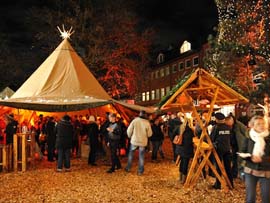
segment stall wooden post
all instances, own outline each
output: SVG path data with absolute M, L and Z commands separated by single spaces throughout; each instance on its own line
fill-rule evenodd
M 5 144 L 2 149 L 2 169 L 3 171 L 7 171 L 7 148 Z
M 26 157 L 26 134 L 24 133 L 21 134 L 22 144 L 22 158 L 21 162 L 22 166 L 22 171 L 26 171 L 26 166 L 27 162 Z
M 5 171 L 3 172 L 7 171 L 8 167 L 7 166 L 7 146 L 5 145 L 0 145 L 1 155 L 2 161 L 0 162 L 0 166 L 2 166 L 2 171 Z
M 18 164 L 21 164 L 21 171 L 26 171 L 28 161 L 32 161 L 34 158 L 33 148 L 33 144 L 34 143 L 30 144 L 30 154 L 27 158 L 27 149 L 26 151 L 27 145 L 27 136 L 30 134 L 22 133 L 16 133 L 18 134 L 14 134 L 13 147 L 13 159 L 14 171 L 18 171 Z M 22 159 L 20 161 L 18 158 L 19 157 Z M 19 146 L 18 143 L 20 143 L 21 144 Z M 19 152 L 18 150 L 19 148 Z M 18 156 L 19 154 L 20 156 Z M 32 138 L 31 139 L 32 141 Z M 19 141 L 20 139 L 20 142 Z
M 18 169 L 18 136 L 19 135 L 15 134 L 13 136 L 13 166 L 15 173 Z
M 198 113 L 196 108 L 193 103 L 193 100 L 189 93 L 188 94 L 189 89 L 186 89 L 184 92 L 190 102 L 191 107 L 192 105 L 192 110 L 196 118 L 197 119 L 202 130 L 202 133 L 198 143 L 196 146 L 196 149 L 194 157 L 190 168 L 188 174 L 186 181 L 184 185 L 186 187 L 193 187 L 198 179 L 201 173 L 204 166 L 208 165 L 212 170 L 220 182 L 222 186 L 225 190 L 228 190 L 227 184 L 230 188 L 232 188 L 231 184 L 228 178 L 223 165 L 220 160 L 215 149 L 214 148 L 210 138 L 207 132 L 206 127 L 203 123 Z M 208 90 L 214 90 L 215 92 L 211 102 L 210 108 L 208 112 L 208 115 L 206 119 L 206 123 L 208 123 L 212 114 L 215 102 L 216 101 L 219 89 L 218 87 L 214 88 L 209 86 Z M 210 155 L 212 152 L 214 156 L 217 163 L 217 165 L 220 169 L 222 174 L 222 177 L 219 175 L 216 169 L 213 165 L 209 160 Z M 203 141 L 206 137 L 208 147 L 202 147 Z M 201 156 L 203 158 L 199 165 L 198 160 Z M 198 164 L 199 166 L 196 172 L 196 167 Z M 197 88 L 198 91 L 201 88 Z

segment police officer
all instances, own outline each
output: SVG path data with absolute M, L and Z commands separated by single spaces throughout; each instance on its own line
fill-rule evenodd
M 231 131 L 229 127 L 225 123 L 225 115 L 219 112 L 215 113 L 216 123 L 210 135 L 212 141 L 214 146 L 215 146 L 217 153 L 221 161 L 223 161 L 224 167 L 232 186 L 233 186 L 233 181 L 231 165 L 232 154 L 231 149 Z M 217 178 L 216 177 L 216 181 L 213 187 L 215 189 L 221 189 L 221 184 Z M 217 171 L 220 175 L 221 173 L 219 167 L 217 167 Z

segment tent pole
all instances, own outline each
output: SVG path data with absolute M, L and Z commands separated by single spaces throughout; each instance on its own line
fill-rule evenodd
M 35 112 L 36 111 L 32 111 L 30 118 L 28 120 L 28 124 L 29 124 Z

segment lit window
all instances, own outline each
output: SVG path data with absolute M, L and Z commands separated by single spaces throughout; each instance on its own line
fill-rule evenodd
M 164 61 L 164 54 L 160 53 L 157 58 L 157 64 L 163 63 Z
M 191 43 L 187 42 L 189 41 L 184 41 L 180 49 L 180 54 L 181 54 L 190 50 L 191 50 Z
M 177 65 L 175 63 L 172 67 L 172 73 L 173 73 L 177 72 Z
M 170 86 L 167 86 L 166 89 L 166 94 L 168 94 L 170 90 Z
M 146 93 L 146 101 L 149 101 L 150 99 L 150 92 L 148 90 Z
M 168 67 L 170 66 L 166 67 L 166 75 L 167 77 L 170 73 L 170 67 Z
M 161 97 L 165 96 L 165 88 L 161 88 Z
M 151 93 L 151 99 L 154 100 L 155 100 L 155 90 L 152 90 Z
M 185 61 L 185 66 L 186 68 L 190 68 L 191 67 L 191 63 L 190 59 L 189 59 Z
M 199 64 L 199 57 L 197 56 L 193 58 L 193 66 L 198 66 Z
M 159 77 L 159 71 L 156 71 L 155 74 L 155 78 L 158 79 Z
M 145 101 L 146 97 L 146 95 L 144 91 L 142 94 L 142 101 Z
M 180 71 L 184 69 L 184 63 L 182 62 L 181 61 L 178 65 L 179 72 Z
M 160 97 L 160 93 L 159 89 L 156 89 L 156 99 L 159 99 Z
M 164 69 L 161 69 L 160 72 L 160 77 L 164 77 L 165 73 L 164 74 Z

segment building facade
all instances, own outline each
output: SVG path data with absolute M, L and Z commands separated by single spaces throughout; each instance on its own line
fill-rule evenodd
M 164 96 L 183 78 L 199 67 L 203 67 L 203 59 L 207 47 L 207 43 L 201 47 L 197 49 L 192 49 L 191 43 L 185 40 L 182 45 L 177 49 L 173 50 L 173 49 L 160 52 L 157 57 L 156 62 L 149 73 L 145 77 L 145 81 L 141 81 L 141 85 L 136 94 L 135 99 L 135 103 L 144 106 L 152 106 L 158 103 L 161 99 Z

